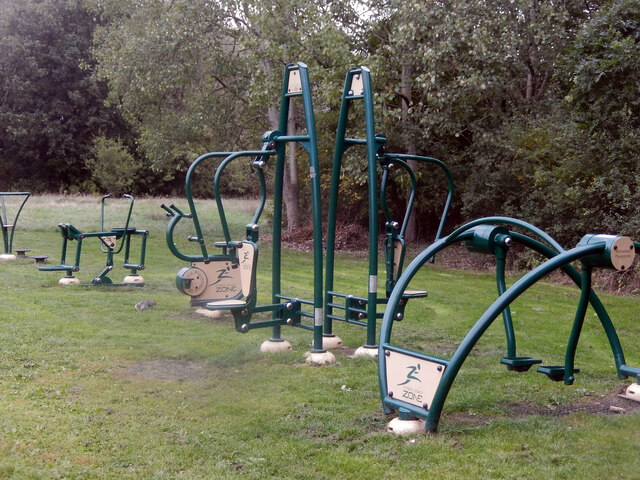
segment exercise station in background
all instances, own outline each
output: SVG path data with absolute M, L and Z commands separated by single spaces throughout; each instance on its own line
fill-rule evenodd
M 355 351 L 355 356 L 377 356 L 377 321 L 382 318 L 389 296 L 403 268 L 405 253 L 405 235 L 409 220 L 417 195 L 417 180 L 413 167 L 418 163 L 433 165 L 443 172 L 448 190 L 436 236 L 436 241 L 442 233 L 453 194 L 453 179 L 446 165 L 438 159 L 414 155 L 388 153 L 386 136 L 375 133 L 375 127 L 370 70 L 364 67 L 350 69 L 347 73 L 342 97 L 332 165 L 330 193 L 328 208 L 326 260 L 324 341 L 327 347 L 338 347 L 343 343 L 333 330 L 333 321 L 339 321 L 366 327 L 366 343 Z M 352 147 L 364 147 L 366 163 L 368 203 L 368 234 L 361 237 L 367 239 L 368 261 L 368 277 L 362 281 L 364 294 L 357 295 L 352 291 L 338 291 L 336 284 L 336 257 L 335 253 L 338 212 L 340 204 L 340 182 L 344 175 L 344 166 L 347 155 L 359 159 L 358 152 L 351 151 Z M 407 302 L 413 298 L 427 297 L 427 292 L 422 290 L 406 290 L 399 305 L 397 315 L 402 316 Z M 381 252 L 385 262 L 385 278 L 384 291 L 379 292 L 378 269 L 378 257 Z M 379 227 L 385 225 L 383 251 L 379 252 L 378 241 Z M 350 120 L 349 110 L 355 111 L 358 103 L 362 105 L 360 119 Z M 348 130 L 364 132 L 364 139 L 346 135 Z M 395 177 L 393 196 L 390 192 L 391 177 Z M 401 215 L 402 220 L 395 219 L 393 215 Z M 403 193 L 399 187 L 403 185 L 407 185 Z
M 178 289 L 191 297 L 191 305 L 210 311 L 227 311 L 233 314 L 236 331 L 245 332 L 255 328 L 272 327 L 272 337 L 261 345 L 262 351 L 283 351 L 291 349 L 291 345 L 281 337 L 281 325 L 297 326 L 313 331 L 313 344 L 306 361 L 317 364 L 334 363 L 335 357 L 323 347 L 322 337 L 323 321 L 323 268 L 321 202 L 318 155 L 314 117 L 307 68 L 303 63 L 286 66 L 281 97 L 278 130 L 264 133 L 261 150 L 234 152 L 213 152 L 202 155 L 193 162 L 186 175 L 185 190 L 190 212 L 184 212 L 175 205 L 162 206 L 171 218 L 167 227 L 167 244 L 173 255 L 192 264 L 180 270 L 176 280 Z M 313 233 L 313 299 L 305 299 L 283 292 L 282 245 L 283 193 L 286 147 L 293 143 L 301 145 L 307 153 L 311 195 Z M 246 227 L 244 238 L 233 239 L 229 230 L 220 193 L 220 185 L 226 168 L 232 161 L 248 161 L 258 178 L 260 197 L 253 219 Z M 270 163 L 274 164 L 273 183 L 273 242 L 272 255 L 271 304 L 257 304 L 258 287 L 256 280 L 258 260 L 259 221 L 267 198 L 265 171 Z M 204 162 L 222 159 L 216 169 L 213 183 L 216 202 L 221 225 L 222 240 L 206 239 L 199 219 L 191 189 L 192 178 L 197 167 Z M 174 240 L 174 230 L 182 219 L 191 219 L 195 233 L 187 239 L 197 245 L 199 253 L 189 255 L 178 248 Z M 306 133 L 287 135 L 289 114 L 295 99 L 301 100 Z M 256 320 L 256 313 L 270 314 L 271 318 Z
M 2 229 L 3 246 L 4 250 L 0 257 L 0 261 L 14 260 L 19 257 L 24 257 L 24 253 L 30 251 L 27 249 L 20 249 L 17 257 L 13 252 L 13 241 L 15 229 L 21 212 L 25 204 L 30 196 L 30 192 L 0 192 L 0 226 Z
M 375 134 L 370 74 L 365 67 L 348 70 L 341 105 L 334 157 L 328 217 L 326 280 L 323 287 L 321 203 L 316 135 L 308 73 L 305 65 L 300 63 L 286 67 L 284 78 L 278 131 L 264 133 L 261 150 L 238 152 L 212 152 L 201 156 L 193 162 L 186 175 L 185 190 L 190 211 L 186 213 L 174 205 L 162 206 L 171 218 L 167 228 L 167 245 L 176 257 L 192 263 L 178 272 L 177 289 L 191 297 L 191 305 L 210 311 L 229 311 L 233 314 L 237 331 L 245 332 L 251 329 L 272 326 L 273 337 L 261 347 L 268 351 L 286 350 L 291 346 L 281 338 L 281 325 L 287 325 L 309 329 L 314 332 L 313 347 L 307 358 L 312 363 L 331 363 L 335 359 L 326 349 L 342 346 L 342 341 L 333 333 L 333 320 L 367 327 L 366 343 L 355 354 L 377 356 L 376 321 L 380 319 L 389 294 L 402 268 L 404 256 L 404 234 L 416 196 L 417 180 L 409 161 L 431 163 L 444 170 L 449 189 L 438 233 L 442 230 L 453 192 L 453 183 L 449 171 L 441 161 L 432 158 L 386 153 L 386 137 Z M 293 142 L 302 145 L 308 153 L 313 228 L 314 262 L 314 300 L 302 299 L 282 291 L 282 229 L 283 207 L 282 200 L 286 147 Z M 341 170 L 346 151 L 354 146 L 365 147 L 366 168 L 368 173 L 369 224 L 368 241 L 369 276 L 362 281 L 364 294 L 334 291 L 335 262 L 335 244 Z M 248 160 L 256 173 L 260 184 L 260 202 L 242 240 L 233 240 L 230 235 L 220 194 L 220 187 L 225 169 L 230 163 L 241 159 Z M 272 159 L 275 164 L 273 200 L 273 242 L 271 296 L 272 304 L 257 305 L 257 272 L 259 220 L 267 198 L 264 170 Z M 215 172 L 213 186 L 223 237 L 222 241 L 205 240 L 192 193 L 192 180 L 195 170 L 203 161 L 222 158 Z M 386 228 L 385 250 L 386 284 L 384 294 L 378 294 L 378 207 L 383 211 Z M 175 245 L 174 232 L 178 222 L 186 218 L 192 221 L 195 234 L 187 238 L 201 249 L 197 254 L 186 254 Z M 287 135 L 290 100 L 302 98 L 306 135 Z M 365 138 L 347 137 L 347 128 L 350 106 L 355 102 L 363 102 Z M 401 199 L 387 199 L 387 191 L 393 166 L 408 176 L 409 193 Z M 392 218 L 390 203 L 401 204 L 405 212 L 403 222 L 398 222 Z M 403 307 L 408 299 L 426 296 L 426 292 L 404 292 Z M 271 320 L 255 321 L 254 313 L 272 312 Z
M 586 234 L 574 249 L 564 250 L 553 238 L 534 226 L 522 221 L 505 217 L 490 217 L 470 222 L 430 246 L 417 256 L 398 280 L 391 294 L 381 327 L 379 343 L 379 377 L 382 401 L 385 413 L 397 412 L 399 416 L 389 424 L 389 429 L 397 433 L 436 431 L 445 401 L 455 379 L 474 346 L 498 316 L 502 313 L 507 345 L 506 354 L 500 361 L 511 372 L 525 372 L 537 364 L 537 371 L 552 380 L 571 385 L 580 371 L 575 362 L 578 343 L 589 303 L 593 308 L 608 339 L 619 378 L 636 377 L 636 382 L 627 388 L 627 396 L 640 401 L 640 388 L 637 383 L 640 369 L 626 364 L 623 350 L 613 323 L 605 308 L 591 286 L 593 268 L 606 268 L 624 271 L 631 267 L 639 244 L 624 236 Z M 403 346 L 401 335 L 392 335 L 394 325 L 401 319 L 398 315 L 406 288 L 418 271 L 437 253 L 461 241 L 472 251 L 495 256 L 498 297 L 477 321 L 462 340 L 450 358 L 440 358 L 428 352 L 411 350 Z M 514 327 L 509 306 L 512 302 L 546 275 L 560 268 L 580 289 L 580 296 L 561 365 L 540 365 L 543 360 L 517 354 Z M 509 247 L 516 243 L 539 254 L 548 259 L 529 272 L 507 289 L 505 285 L 505 259 Z M 580 261 L 580 273 L 571 263 Z M 402 322 L 411 322 L 411 318 L 404 318 Z
M 83 243 L 85 239 L 94 238 L 98 239 L 101 252 L 106 256 L 106 264 L 104 268 L 90 283 L 94 286 L 144 286 L 144 278 L 137 272 L 144 269 L 146 243 L 149 232 L 129 226 L 134 205 L 134 197 L 127 194 L 122 196 L 128 204 L 126 217 L 122 226 L 108 228 L 105 216 L 106 204 L 111 195 L 107 194 L 101 198 L 100 230 L 96 232 L 84 232 L 69 223 L 62 223 L 58 224 L 62 239 L 61 260 L 59 265 L 49 265 L 38 267 L 42 271 L 65 271 L 65 276 L 59 280 L 59 284 L 64 285 L 80 284 L 79 279 L 75 277 L 74 273 L 79 271 Z M 128 269 L 129 272 L 121 283 L 116 283 L 108 276 L 114 267 L 114 257 L 124 251 L 123 268 Z M 132 238 L 140 238 L 140 254 L 138 263 L 132 263 L 130 259 Z M 72 263 L 67 263 L 68 246 L 71 242 L 75 242 L 76 248 Z

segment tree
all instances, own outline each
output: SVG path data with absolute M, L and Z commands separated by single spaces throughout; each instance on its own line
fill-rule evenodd
M 0 139 L 0 163 L 3 173 L 0 183 L 0 189 L 16 188 L 43 191 L 77 188 L 88 178 L 84 161 L 89 157 L 94 135 L 110 135 L 124 130 L 124 125 L 116 111 L 105 107 L 103 102 L 107 93 L 106 85 L 97 81 L 92 75 L 94 63 L 90 54 L 95 23 L 92 13 L 85 8 L 80 0 L 5 0 L 0 15 L 0 124 L 4 133 Z
M 461 206 L 454 215 L 457 219 L 501 213 L 508 209 L 522 212 L 521 203 L 527 198 L 519 194 L 525 187 L 521 182 L 529 168 L 526 162 L 515 163 L 511 142 L 517 129 L 528 128 L 529 121 L 552 113 L 562 100 L 562 86 L 554 77 L 557 66 L 580 26 L 596 7 L 598 3 L 567 0 L 544 2 L 525 0 L 480 0 L 472 2 L 457 0 L 430 2 L 389 0 L 373 3 L 379 14 L 370 34 L 376 72 L 386 72 L 379 80 L 379 101 L 384 113 L 385 129 L 392 139 L 403 139 L 396 149 L 408 149 L 415 145 L 417 152 L 442 158 L 451 166 L 460 196 L 456 203 Z M 429 199 L 418 206 L 421 210 L 436 213 L 435 203 Z M 406 85 L 408 71 L 412 72 L 410 89 Z M 422 173 L 422 182 L 433 182 Z M 404 79 L 405 94 L 400 89 Z
M 230 0 L 141 0 L 132 4 L 119 0 L 100 2 L 110 24 L 99 32 L 97 52 L 100 74 L 109 82 L 111 103 L 121 107 L 126 117 L 139 131 L 139 144 L 152 163 L 168 177 L 185 170 L 190 162 L 201 153 L 246 148 L 255 149 L 263 131 L 277 129 L 277 117 L 273 114 L 280 98 L 282 74 L 287 64 L 301 60 L 308 63 L 313 73 L 313 94 L 317 112 L 323 110 L 327 82 L 337 83 L 344 75 L 351 57 L 349 39 L 340 29 L 334 10 L 339 2 L 318 2 L 292 0 L 245 2 Z M 292 148 L 287 173 L 285 196 L 289 229 L 300 225 L 301 214 L 298 208 L 298 189 L 307 187 L 304 180 L 298 181 L 296 153 Z M 294 117 L 291 124 L 296 129 L 301 127 Z M 323 115 L 316 115 L 318 122 L 323 122 Z M 327 90 L 333 95 L 340 87 Z

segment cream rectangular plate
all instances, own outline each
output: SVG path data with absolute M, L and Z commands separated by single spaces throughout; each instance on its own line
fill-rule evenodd
M 292 70 L 289 72 L 288 89 L 288 94 L 301 93 L 302 91 L 302 87 L 301 83 L 300 74 L 298 70 Z
M 436 391 L 445 369 L 444 365 L 435 362 L 424 360 L 409 355 L 387 350 L 386 367 L 388 394 L 398 400 L 428 409 L 432 402 Z

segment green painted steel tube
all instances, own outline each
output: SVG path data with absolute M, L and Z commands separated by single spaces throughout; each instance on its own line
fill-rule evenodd
M 368 186 L 369 218 L 369 272 L 367 312 L 367 337 L 365 347 L 373 347 L 377 344 L 376 333 L 376 326 L 378 275 L 378 195 L 377 168 L 377 148 L 372 97 L 370 71 L 362 66 L 361 71 L 363 86 L 365 129 L 367 144 Z
M 444 162 L 435 158 L 404 154 L 389 154 L 391 153 L 383 155 L 385 159 L 406 160 L 415 160 L 421 162 L 437 164 L 444 172 L 447 180 L 448 188 L 448 192 L 438 229 L 436 235 L 435 241 L 441 238 L 444 227 L 453 197 L 454 191 L 454 186 L 453 177 L 449 169 Z
M 621 369 L 626 363 L 622 347 L 612 321 L 600 299 L 595 292 L 591 291 L 590 296 L 590 302 L 599 319 L 608 339 L 618 374 L 618 377 L 622 379 L 627 378 L 627 375 L 621 373 Z M 528 247 L 549 258 L 555 256 L 558 252 L 537 241 L 516 232 L 510 232 L 512 239 Z M 577 285 L 580 285 L 581 279 L 580 273 L 571 265 L 566 265 L 561 268 Z
M 202 229 L 199 221 L 191 189 L 191 185 L 192 177 L 197 167 L 203 162 L 209 159 L 223 158 L 230 161 L 240 157 L 253 157 L 261 155 L 273 155 L 277 152 L 270 150 L 257 150 L 255 151 L 229 152 L 211 152 L 200 156 L 192 163 L 187 172 L 185 182 L 185 193 L 191 214 L 186 214 L 180 211 L 177 207 L 171 206 L 171 208 L 162 206 L 172 217 L 167 225 L 166 236 L 167 245 L 171 252 L 179 259 L 189 262 L 193 262 L 213 260 L 220 258 L 227 258 L 223 255 L 209 255 L 203 237 Z M 176 246 L 174 240 L 174 230 L 181 219 L 190 217 L 192 219 L 196 233 L 198 243 L 201 250 L 201 255 L 196 255 L 186 254 L 180 251 Z
M 323 315 L 322 234 L 321 198 L 316 130 L 307 67 L 304 63 L 300 62 L 296 65 L 288 65 L 285 70 L 281 100 L 281 107 L 279 119 L 279 131 L 281 135 L 274 138 L 277 154 L 274 181 L 274 202 L 272 268 L 272 303 L 279 303 L 278 295 L 282 293 L 282 261 L 281 238 L 282 233 L 283 185 L 285 162 L 285 144 L 289 141 L 299 142 L 307 151 L 309 155 L 309 170 L 312 189 L 312 216 L 314 231 L 314 336 L 312 352 L 323 352 L 322 343 Z M 288 136 L 283 134 L 287 132 L 287 125 L 290 103 L 290 99 L 293 95 L 288 93 L 289 73 L 293 69 L 298 69 L 301 85 L 301 90 L 307 136 Z M 280 339 L 280 325 L 275 325 L 273 329 L 273 339 Z M 278 312 L 274 311 L 274 321 Z
M 14 232 L 21 212 L 25 204 L 30 196 L 30 192 L 0 192 L 1 205 L 2 209 L 0 217 L 0 222 L 3 236 L 4 248 L 4 254 L 12 254 Z M 9 223 L 7 216 L 5 200 L 5 196 L 23 196 L 25 197 L 20 206 L 14 218 L 11 228 L 8 227 Z
M 228 243 L 232 241 L 220 192 L 220 180 L 225 169 L 231 162 L 240 158 L 246 157 L 246 155 L 233 155 L 224 159 L 216 169 L 214 177 L 214 195 L 225 240 Z M 253 223 L 257 223 L 263 210 L 266 199 L 266 184 L 264 180 L 264 172 L 258 167 L 253 168 L 257 168 L 260 186 L 260 198 L 258 207 L 253 217 Z M 267 157 L 273 155 L 269 149 L 261 150 L 261 157 Z
M 322 339 L 324 318 L 323 309 L 323 263 L 321 198 L 319 161 L 318 157 L 315 121 L 310 91 L 303 92 L 303 100 L 307 132 L 309 139 L 309 154 L 310 168 L 309 172 L 312 189 L 312 204 L 314 259 L 314 342 L 312 352 L 324 352 Z M 305 64 L 299 63 L 299 71 L 302 85 L 309 88 L 308 72 Z
M 333 309 L 328 305 L 330 302 L 330 294 L 334 289 L 335 255 L 335 243 L 337 216 L 337 206 L 340 182 L 340 176 L 342 165 L 343 156 L 348 147 L 345 143 L 345 138 L 348 119 L 349 104 L 348 94 L 353 75 L 360 74 L 360 68 L 352 68 L 346 74 L 337 127 L 332 167 L 328 209 L 326 251 L 326 267 L 325 290 L 326 288 L 324 310 L 325 314 L 324 325 L 324 335 L 333 335 L 332 324 Z
M 417 181 L 414 173 L 410 166 L 405 162 L 396 158 L 392 163 L 398 163 L 407 173 L 409 175 L 411 186 L 409 197 L 406 203 L 407 205 L 402 223 L 398 234 L 400 238 L 404 238 L 409 219 L 414 205 L 417 188 Z M 380 200 L 382 209 L 388 222 L 392 220 L 392 215 L 389 208 L 386 196 L 386 192 L 388 185 L 389 169 L 383 167 L 383 173 L 380 185 Z
M 470 352 L 481 336 L 503 310 L 527 289 L 550 272 L 580 258 L 604 251 L 604 244 L 595 244 L 587 246 L 575 248 L 557 255 L 528 273 L 518 281 L 495 301 L 484 313 L 467 334 L 450 360 L 439 384 L 426 416 L 427 422 L 425 428 L 429 431 L 436 431 L 444 402 L 459 370 Z M 400 278 L 389 299 L 389 305 L 385 313 L 381 329 L 379 351 L 379 375 L 381 390 L 381 395 L 388 391 L 386 383 L 386 364 L 384 352 L 384 348 L 389 344 L 393 320 L 402 294 L 411 280 L 428 259 L 447 246 L 454 243 L 447 237 L 433 244 L 420 254 L 407 268 L 404 275 Z M 461 234 L 457 238 L 465 236 Z M 387 400 L 383 398 L 383 404 Z
M 579 338 L 581 333 L 591 293 L 592 267 L 582 264 L 581 289 L 581 293 L 573 324 L 566 350 L 565 357 L 564 384 L 571 385 L 574 381 L 574 371 L 575 355 Z
M 192 193 L 191 188 L 191 180 L 194 173 L 199 164 L 206 160 L 214 158 L 220 158 L 232 156 L 239 156 L 243 153 L 249 155 L 253 152 L 241 152 L 237 153 L 229 152 L 210 152 L 199 157 L 190 165 L 185 178 L 185 192 L 192 219 L 202 254 L 201 257 L 190 255 L 185 255 L 178 257 L 184 260 L 191 261 L 204 261 L 209 259 L 210 257 L 207 251 L 206 245 L 203 239 L 203 234 Z M 167 231 L 167 241 L 170 242 L 169 235 L 170 231 Z M 170 233 L 172 237 L 173 232 Z
M 429 409 L 425 429 L 429 431 L 436 431 L 444 403 L 453 382 L 466 358 L 481 336 L 505 307 L 511 303 L 532 285 L 549 273 L 562 266 L 586 256 L 604 252 L 604 244 L 595 244 L 582 247 L 577 247 L 559 254 L 531 271 L 519 280 L 493 303 L 480 318 L 465 337 L 451 359 L 444 373 L 436 391 L 433 401 Z
M 455 236 L 450 235 L 433 243 L 419 254 L 409 265 L 402 276 L 398 280 L 392 292 L 381 323 L 378 346 L 378 368 L 379 386 L 382 398 L 382 403 L 385 414 L 391 413 L 389 406 L 393 406 L 393 402 L 385 398 L 385 394 L 388 390 L 386 375 L 386 363 L 385 348 L 389 347 L 398 348 L 391 345 L 391 339 L 393 323 L 396 317 L 397 309 L 403 293 L 410 281 L 418 270 L 431 258 L 447 247 L 464 240 L 472 238 L 473 233 L 465 230 L 466 225 L 459 228 Z M 415 410 L 417 415 L 424 417 L 424 410 Z M 408 405 L 408 409 L 414 406 Z
M 510 308 L 506 307 L 502 313 L 507 343 L 507 357 L 512 358 L 516 357 L 516 339 L 511 314 Z M 502 246 L 496 245 L 496 278 L 498 294 L 500 296 L 506 291 L 505 274 L 506 252 Z
M 552 246 L 548 246 L 517 232 L 509 232 L 513 239 L 551 258 L 521 279 L 497 299 L 479 320 L 467 335 L 450 361 L 452 367 L 446 370 L 433 402 L 427 414 L 427 430 L 436 431 L 442 407 L 452 383 L 466 357 L 482 334 L 495 319 L 513 300 L 541 278 L 554 269 L 561 268 L 577 283 L 581 282 L 579 274 L 569 263 L 573 261 L 604 250 L 604 244 L 590 245 L 594 250 L 584 247 L 579 247 L 566 251 L 546 233 L 528 223 L 506 217 L 488 217 L 465 224 L 450 235 L 434 243 L 421 253 L 409 266 L 393 291 L 381 325 L 379 345 L 379 379 L 384 411 L 390 414 L 390 408 L 408 408 L 402 402 L 383 397 L 388 390 L 386 383 L 386 366 L 384 348 L 395 348 L 390 343 L 392 326 L 401 296 L 416 272 L 432 257 L 441 250 L 454 243 L 469 238 L 473 234 L 469 230 L 478 225 L 499 222 L 515 225 L 536 234 Z M 626 363 L 614 328 L 605 310 L 597 296 L 589 289 L 588 298 L 597 313 L 609 339 L 620 378 L 627 378 L 620 373 L 620 367 Z M 409 406 L 409 410 L 419 416 L 425 416 L 425 410 Z

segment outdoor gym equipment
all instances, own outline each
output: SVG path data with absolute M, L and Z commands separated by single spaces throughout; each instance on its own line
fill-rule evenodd
M 417 188 L 416 176 L 409 162 L 417 162 L 435 165 L 443 170 L 448 184 L 448 192 L 435 240 L 440 239 L 453 194 L 453 179 L 446 165 L 438 159 L 414 155 L 399 154 L 387 152 L 386 137 L 375 132 L 370 70 L 364 67 L 350 69 L 347 73 L 342 98 L 333 159 L 328 216 L 326 265 L 324 334 L 326 346 L 336 346 L 343 342 L 333 334 L 333 319 L 367 327 L 366 343 L 356 351 L 356 356 L 376 356 L 378 352 L 377 344 L 376 323 L 384 313 L 378 311 L 378 305 L 384 306 L 403 268 L 405 249 L 404 237 L 416 196 Z M 340 180 L 347 150 L 355 146 L 364 146 L 366 150 L 368 187 L 368 255 L 369 267 L 366 297 L 335 291 L 335 246 Z M 391 170 L 403 172 L 409 177 L 409 195 L 401 199 L 407 202 L 403 219 L 400 223 L 393 218 L 389 204 L 399 200 L 388 198 Z M 378 295 L 378 243 L 379 207 L 383 212 L 385 223 L 384 254 L 386 271 L 385 294 Z M 350 106 L 359 101 L 363 102 L 365 139 L 347 137 Z M 404 291 L 396 314 L 401 317 L 408 299 L 427 296 L 427 291 Z M 380 183 L 378 179 L 380 170 L 382 173 Z
M 16 225 L 21 212 L 26 202 L 30 196 L 30 192 L 0 192 L 0 225 L 2 229 L 2 234 L 4 245 L 4 253 L 0 254 L 0 261 L 13 260 L 17 258 L 12 252 L 13 240 Z M 10 219 L 8 209 L 7 200 L 14 197 L 18 200 L 19 206 L 12 220 Z M 20 197 L 22 197 L 21 201 L 20 203 Z
M 191 297 L 191 305 L 202 307 L 210 311 L 229 311 L 233 314 L 236 331 L 245 332 L 255 328 L 272 327 L 273 331 L 271 339 L 263 344 L 262 350 L 274 351 L 290 349 L 290 345 L 281 338 L 281 326 L 286 324 L 312 330 L 314 335 L 313 345 L 307 360 L 312 363 L 332 363 L 336 359 L 322 347 L 323 316 L 321 199 L 318 156 L 315 125 L 307 68 L 304 63 L 285 67 L 278 130 L 263 134 L 261 150 L 234 152 L 211 152 L 198 157 L 186 172 L 185 190 L 190 212 L 186 213 L 174 205 L 162 206 L 170 218 L 166 235 L 168 247 L 175 256 L 192 264 L 179 271 L 176 280 L 178 289 Z M 283 208 L 282 200 L 285 168 L 285 156 L 287 145 L 294 142 L 300 144 L 308 154 L 312 201 L 312 216 L 314 231 L 314 297 L 312 301 L 285 294 L 282 290 L 282 252 L 281 243 Z M 241 159 L 248 159 L 258 177 L 260 188 L 260 199 L 251 223 L 247 225 L 244 239 L 233 240 L 230 233 L 220 193 L 220 185 L 225 169 L 230 163 Z M 257 305 L 258 224 L 267 196 L 264 170 L 272 159 L 275 164 L 273 200 L 273 235 L 271 304 Z M 222 159 L 216 169 L 214 179 L 214 192 L 224 240 L 213 243 L 213 248 L 220 248 L 220 253 L 211 253 L 211 240 L 206 240 L 197 212 L 191 189 L 192 177 L 197 167 L 206 160 Z M 191 219 L 196 234 L 187 240 L 196 243 L 200 250 L 196 255 L 181 252 L 174 241 L 174 231 L 179 222 L 186 218 Z M 286 135 L 292 99 L 298 97 L 302 100 L 306 133 L 302 135 Z M 255 313 L 271 312 L 271 320 L 254 321 Z M 311 326 L 302 319 L 313 319 Z
M 382 403 L 385 413 L 398 412 L 399 416 L 389 427 L 399 433 L 415 430 L 415 426 L 436 432 L 444 403 L 454 380 L 473 347 L 497 317 L 502 313 L 507 340 L 507 355 L 500 360 L 512 371 L 523 372 L 542 361 L 530 357 L 517 355 L 515 334 L 508 306 L 536 282 L 554 270 L 561 269 L 580 287 L 581 293 L 566 348 L 563 365 L 538 366 L 537 371 L 546 375 L 553 381 L 562 381 L 567 385 L 572 385 L 579 370 L 575 366 L 575 355 L 587 308 L 590 303 L 597 315 L 608 339 L 619 378 L 640 377 L 640 368 L 627 365 L 619 339 L 610 317 L 591 286 L 592 268 L 609 268 L 622 271 L 630 268 L 639 245 L 626 237 L 607 235 L 585 235 L 574 249 L 565 250 L 543 231 L 525 222 L 507 217 L 489 217 L 471 222 L 457 229 L 448 236 L 434 243 L 418 255 L 399 278 L 391 294 L 381 327 L 379 346 L 379 377 Z M 497 281 L 499 296 L 477 321 L 462 341 L 450 359 L 445 359 L 399 346 L 391 343 L 392 331 L 405 290 L 420 268 L 437 253 L 450 246 L 463 241 L 470 250 L 496 255 L 497 261 Z M 547 260 L 506 289 L 504 281 L 504 258 L 511 243 L 518 243 L 543 255 Z M 581 273 L 570 262 L 581 260 Z M 503 225 L 512 226 L 527 233 L 510 230 Z
M 128 200 L 129 206 L 124 227 L 117 227 L 107 230 L 105 226 L 105 202 L 112 196 L 108 194 L 102 197 L 101 202 L 100 232 L 83 232 L 71 224 L 67 223 L 58 224 L 63 240 L 62 244 L 61 261 L 59 265 L 45 266 L 38 267 L 42 271 L 63 271 L 67 274 L 58 282 L 62 285 L 78 284 L 79 280 L 72 273 L 79 271 L 80 258 L 84 239 L 91 238 L 99 239 L 101 252 L 107 255 L 105 267 L 100 274 L 92 280 L 91 285 L 118 286 L 126 285 L 137 286 L 144 286 L 144 278 L 137 272 L 144 269 L 146 242 L 149 232 L 145 230 L 139 230 L 134 227 L 129 226 L 134 204 L 133 196 L 126 194 L 122 197 Z M 130 270 L 130 272 L 119 285 L 115 283 L 107 275 L 112 271 L 114 264 L 114 256 L 124 251 L 124 259 L 123 268 Z M 139 263 L 130 263 L 130 257 L 131 241 L 132 237 L 141 237 Z M 76 241 L 76 250 L 73 264 L 67 264 L 67 246 L 70 241 Z

